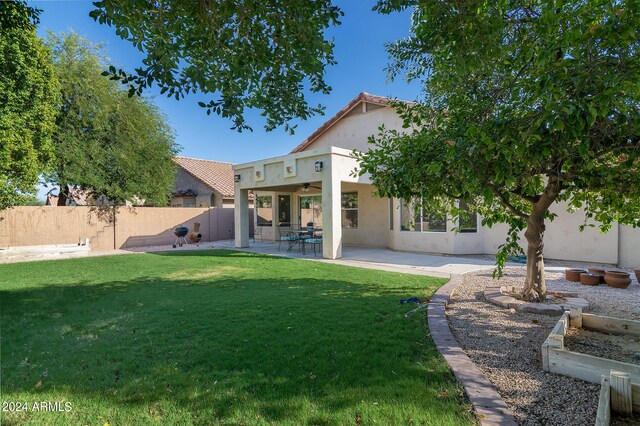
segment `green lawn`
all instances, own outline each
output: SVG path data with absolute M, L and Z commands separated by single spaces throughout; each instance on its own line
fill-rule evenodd
M 413 306 L 399 304 L 400 298 L 430 296 L 445 280 L 413 275 L 396 274 L 306 261 L 224 251 L 185 251 L 154 254 L 131 255 L 0 265 L 1 351 L 1 400 L 32 403 L 44 401 L 71 403 L 70 412 L 2 412 L 2 424 L 111 425 L 157 424 L 292 425 L 400 425 L 404 424 L 455 425 L 475 423 L 468 402 L 429 337 L 423 314 L 403 317 Z

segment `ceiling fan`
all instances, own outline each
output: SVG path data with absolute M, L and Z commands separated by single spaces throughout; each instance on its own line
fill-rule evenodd
M 301 189 L 302 192 L 309 192 L 310 188 L 319 189 L 321 189 L 321 187 L 313 186 L 308 183 L 304 183 Z

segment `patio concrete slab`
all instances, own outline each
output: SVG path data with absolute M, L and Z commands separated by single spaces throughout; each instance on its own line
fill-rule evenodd
M 399 252 L 384 248 L 345 246 L 343 250 L 343 257 L 332 262 L 353 266 L 358 266 L 368 268 L 380 269 L 397 272 L 407 272 L 448 277 L 455 274 L 463 274 L 474 271 L 494 268 L 494 262 L 478 259 L 439 255 Z
M 494 262 L 480 259 L 460 257 L 401 252 L 391 250 L 386 248 L 354 246 L 343 245 L 342 258 L 334 260 L 323 259 L 320 254 L 316 257 L 308 249 L 304 255 L 297 247 L 288 254 L 286 244 L 282 244 L 278 252 L 278 243 L 252 242 L 249 247 L 240 249 L 244 251 L 317 261 L 371 269 L 435 276 L 448 278 L 452 275 L 494 268 Z M 220 241 L 213 243 L 214 248 L 235 249 L 232 241 Z

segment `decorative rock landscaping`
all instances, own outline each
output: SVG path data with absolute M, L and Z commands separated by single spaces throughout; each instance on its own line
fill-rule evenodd
M 520 425 L 577 425 L 594 424 L 597 412 L 600 387 L 580 380 L 542 371 L 541 347 L 560 316 L 563 308 L 581 307 L 597 314 L 632 319 L 640 319 L 640 288 L 635 279 L 627 289 L 612 288 L 607 285 L 588 286 L 566 280 L 564 269 L 557 268 L 545 274 L 550 294 L 559 299 L 557 304 L 540 304 L 537 313 L 527 312 L 529 304 L 509 296 L 509 292 L 517 292 L 524 283 L 525 270 L 521 267 L 505 268 L 505 276 L 500 280 L 493 280 L 491 271 L 481 271 L 465 275 L 446 306 L 446 314 L 451 332 L 467 357 L 477 366 L 496 389 Z M 613 418 L 611 425 L 629 424 L 629 419 L 621 420 Z

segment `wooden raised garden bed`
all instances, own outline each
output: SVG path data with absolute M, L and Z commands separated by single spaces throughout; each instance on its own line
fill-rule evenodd
M 571 326 L 611 334 L 634 336 L 640 336 L 640 321 L 628 320 L 616 318 L 582 313 L 581 309 L 573 309 L 564 313 L 542 346 L 542 361 L 544 371 L 560 374 L 571 377 L 602 385 L 597 424 L 608 424 L 608 419 L 610 408 L 623 413 L 629 409 L 634 412 L 640 412 L 640 365 L 622 362 L 571 351 L 565 349 L 564 340 L 567 330 Z

